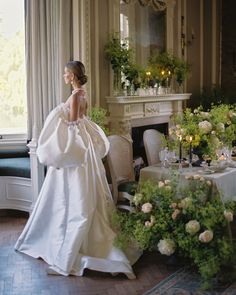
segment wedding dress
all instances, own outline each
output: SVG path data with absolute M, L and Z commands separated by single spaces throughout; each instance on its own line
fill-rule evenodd
M 135 278 L 131 265 L 142 255 L 136 247 L 127 249 L 125 253 L 113 245 L 114 239 L 116 235 L 110 225 L 110 216 L 114 206 L 108 183 L 107 183 L 105 171 L 99 151 L 107 145 L 106 139 L 102 135 L 99 138 L 96 132 L 96 138 L 93 132 L 97 125 L 89 120 L 85 115 L 79 120 L 78 128 L 84 142 L 87 149 L 85 155 L 83 152 L 83 163 L 75 167 L 57 168 L 59 167 L 49 167 L 42 187 L 34 208 L 23 231 L 15 245 L 15 249 L 35 258 L 41 258 L 50 265 L 50 269 L 55 272 L 66 276 L 71 275 L 82 276 L 85 268 L 93 270 L 112 273 L 122 273 L 126 274 L 128 278 Z M 68 110 L 68 105 L 65 103 L 53 110 L 54 113 L 63 110 L 65 114 Z M 47 130 L 50 130 L 50 113 L 47 119 Z M 61 138 L 64 134 L 59 134 Z

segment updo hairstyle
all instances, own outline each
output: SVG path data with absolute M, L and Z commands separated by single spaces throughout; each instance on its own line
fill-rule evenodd
M 78 61 L 70 61 L 66 64 L 66 68 L 67 68 L 73 72 L 75 76 L 79 81 L 81 86 L 85 84 L 86 83 L 88 79 L 87 75 L 85 75 L 85 68 L 82 62 Z

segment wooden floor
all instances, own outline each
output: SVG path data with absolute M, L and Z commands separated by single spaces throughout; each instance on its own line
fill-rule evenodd
M 73 277 L 53 276 L 46 273 L 47 264 L 43 260 L 31 258 L 26 255 L 14 251 L 14 245 L 24 226 L 27 220 L 27 215 L 18 212 L 6 211 L 0 213 L 0 295 L 68 295 L 66 294 L 75 295 L 140 295 L 151 288 L 163 279 L 175 271 L 178 266 L 166 266 L 166 257 L 160 255 L 156 253 L 145 253 L 133 267 L 137 277 L 137 280 L 128 280 L 122 273 L 113 278 L 110 274 L 86 270 L 83 277 Z

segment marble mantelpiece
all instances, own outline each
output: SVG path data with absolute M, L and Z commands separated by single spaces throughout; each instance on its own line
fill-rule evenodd
M 170 121 L 170 117 L 174 114 L 181 113 L 184 107 L 183 103 L 189 99 L 190 99 L 191 93 L 184 93 L 182 94 L 167 94 L 152 96 L 120 96 L 114 97 L 110 96 L 106 98 L 109 114 L 109 123 L 111 130 L 115 130 L 116 133 L 121 134 L 131 134 L 131 128 L 136 127 L 157 124 L 167 123 Z

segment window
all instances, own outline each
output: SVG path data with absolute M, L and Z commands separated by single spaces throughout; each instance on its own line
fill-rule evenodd
M 27 134 L 27 112 L 26 89 L 25 49 L 25 38 L 24 5 L 24 0 L 10 0 L 4 1 L 0 0 L 0 5 L 0 103 L 0 135 L 4 138 L 15 137 L 16 138 L 23 134 Z

